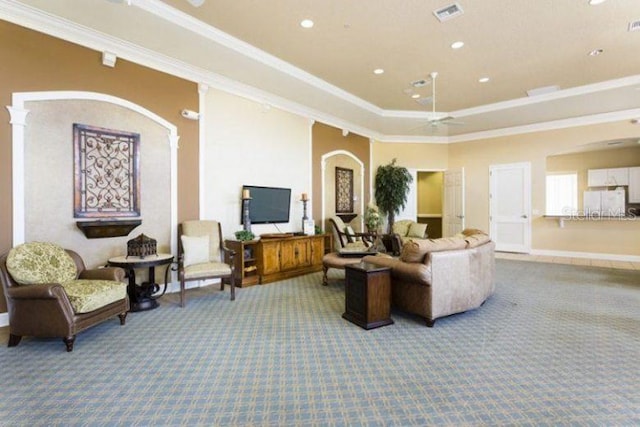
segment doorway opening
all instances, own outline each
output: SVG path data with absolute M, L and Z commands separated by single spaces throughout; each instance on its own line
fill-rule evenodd
M 417 171 L 417 189 L 418 197 L 417 222 L 428 224 L 427 231 L 429 238 L 440 238 L 443 234 L 442 228 L 443 208 L 444 180 L 444 172 L 440 171 Z

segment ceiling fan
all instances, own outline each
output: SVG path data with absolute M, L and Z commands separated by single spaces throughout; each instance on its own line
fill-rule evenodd
M 457 122 L 451 121 L 455 119 L 453 116 L 437 117 L 436 108 L 436 79 L 439 73 L 435 72 L 431 72 L 430 75 L 432 86 L 432 90 L 431 101 L 432 107 L 431 116 L 428 120 L 427 124 L 419 127 L 425 126 L 429 126 L 432 128 L 436 128 L 442 125 L 449 126 L 449 125 L 460 126 L 465 124 L 461 122 Z

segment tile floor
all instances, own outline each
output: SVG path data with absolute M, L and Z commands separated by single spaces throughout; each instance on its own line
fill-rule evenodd
M 539 255 L 534 255 L 503 252 L 496 252 L 496 258 L 501 259 L 506 259 L 523 261 L 540 262 L 579 265 L 619 269 L 636 270 L 640 271 L 640 262 L 595 259 L 562 257 Z

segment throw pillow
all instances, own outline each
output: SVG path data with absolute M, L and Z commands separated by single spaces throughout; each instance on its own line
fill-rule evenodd
M 182 235 L 181 238 L 183 249 L 183 261 L 184 267 L 195 264 L 205 263 L 209 262 L 209 235 L 201 236 L 190 236 Z
M 361 239 L 355 236 L 355 232 L 351 226 L 345 226 L 345 230 L 344 231 L 347 237 L 348 242 L 354 242 Z
M 402 237 L 406 237 L 409 230 L 410 224 L 414 221 L 410 220 L 400 220 L 393 223 L 392 232 L 401 236 Z
M 77 269 L 75 263 L 70 255 L 60 246 L 53 243 L 45 242 L 28 242 L 20 245 L 14 248 L 9 252 L 6 262 L 8 272 L 18 284 L 24 285 L 54 283 L 64 283 L 68 281 L 76 279 L 77 273 Z
M 408 232 L 407 237 L 424 238 L 425 238 L 427 227 L 428 224 L 412 223 L 410 224 Z

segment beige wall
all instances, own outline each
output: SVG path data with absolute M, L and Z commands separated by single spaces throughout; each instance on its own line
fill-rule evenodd
M 431 170 L 442 170 L 448 168 L 449 158 L 449 145 L 445 144 L 427 144 L 405 143 L 387 143 L 376 141 L 373 144 L 372 165 L 372 178 L 375 178 L 375 173 L 379 165 L 385 165 L 397 158 L 397 165 L 405 167 L 408 169 L 414 169 L 426 171 Z
M 233 232 L 243 229 L 240 223 L 241 211 L 241 189 L 244 184 L 249 185 L 291 188 L 290 223 L 284 224 L 252 224 L 252 231 L 256 234 L 302 231 L 303 206 L 300 200 L 302 193 L 311 193 L 311 122 L 303 117 L 273 108 L 265 108 L 263 104 L 216 90 L 210 89 L 206 96 L 206 112 L 205 125 L 203 203 L 204 217 L 220 221 L 226 238 L 233 238 Z
M 157 240 L 159 252 L 170 253 L 171 207 L 167 201 L 171 200 L 171 151 L 167 129 L 146 117 L 119 106 L 102 102 L 70 100 L 28 102 L 26 106 L 29 112 L 25 134 L 25 241 L 51 241 L 80 253 L 87 267 L 92 268 L 102 266 L 108 258 L 125 254 L 128 240 L 142 233 Z M 81 220 L 73 217 L 74 195 L 74 172 L 73 123 L 85 124 L 104 128 L 138 133 L 140 137 L 139 154 L 141 225 L 137 227 L 127 236 L 87 240 L 86 236 L 76 227 L 76 221 Z
M 640 230 L 640 221 L 565 221 L 565 228 L 560 228 L 557 220 L 543 218 L 545 203 L 545 176 L 547 156 L 572 149 L 583 144 L 613 139 L 640 136 L 639 128 L 626 121 L 620 122 L 533 133 L 454 144 L 449 146 L 449 168 L 465 168 L 465 185 L 466 227 L 489 228 L 489 167 L 493 165 L 524 162 L 531 162 L 532 202 L 532 246 L 533 250 L 588 252 L 604 254 L 640 255 L 640 247 L 637 243 L 637 237 Z

